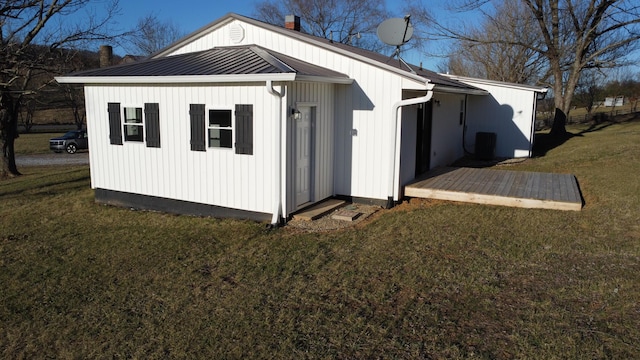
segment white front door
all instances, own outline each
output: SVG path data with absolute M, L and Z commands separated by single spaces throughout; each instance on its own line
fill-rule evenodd
M 296 193 L 295 202 L 297 208 L 311 201 L 312 167 L 312 150 L 311 145 L 312 113 L 310 107 L 299 107 L 300 118 L 295 120 L 296 127 L 295 150 L 296 167 L 295 184 Z

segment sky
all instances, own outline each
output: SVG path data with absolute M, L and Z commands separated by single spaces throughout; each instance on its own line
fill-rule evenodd
M 148 15 L 154 15 L 162 22 L 170 21 L 186 34 L 193 32 L 206 25 L 231 12 L 250 17 L 254 16 L 254 7 L 258 0 L 120 0 L 121 11 L 117 18 L 117 26 L 122 30 L 130 29 L 137 23 L 139 19 Z M 429 7 L 431 13 L 450 23 L 462 22 L 466 25 L 473 24 L 478 16 L 468 13 L 457 18 L 450 12 L 444 10 L 450 0 L 410 0 L 414 2 L 420 2 Z M 443 62 L 443 58 L 409 50 L 402 53 L 402 57 L 405 61 L 417 65 L 422 63 L 425 68 L 438 71 L 438 66 Z M 394 17 L 401 17 L 405 15 L 401 9 L 403 1 L 395 0 L 385 0 L 388 9 Z M 434 41 L 426 45 L 431 54 L 445 53 L 450 44 L 442 41 Z M 96 8 L 88 11 L 94 11 L 99 14 L 101 9 L 107 1 L 103 0 L 96 0 L 90 4 Z M 127 50 L 115 46 L 114 51 L 119 55 L 127 55 Z M 631 71 L 640 72 L 640 66 L 634 66 Z M 390 46 L 388 52 L 389 56 L 393 53 L 394 48 Z M 81 18 L 82 14 L 74 14 Z
M 125 29 L 133 27 L 140 18 L 150 14 L 154 15 L 161 21 L 170 21 L 187 34 L 192 32 L 206 25 L 231 12 L 250 17 L 254 14 L 254 7 L 257 0 L 184 0 L 180 1 L 170 0 L 120 0 L 121 13 L 117 16 L 118 27 Z M 437 65 L 442 59 L 438 58 L 427 58 L 421 54 L 409 51 L 401 55 L 406 61 L 418 65 L 421 61 L 425 67 L 435 70 Z M 400 8 L 399 1 L 395 0 L 385 0 L 388 8 L 391 12 L 393 17 L 401 17 L 405 15 Z M 126 50 L 117 47 L 113 50 L 119 55 L 126 55 Z M 99 6 L 102 1 L 97 1 L 95 6 Z M 393 53 L 394 49 L 390 47 L 389 54 Z M 433 4 L 434 0 L 428 0 L 429 4 Z M 94 11 L 99 11 L 100 7 L 96 7 Z

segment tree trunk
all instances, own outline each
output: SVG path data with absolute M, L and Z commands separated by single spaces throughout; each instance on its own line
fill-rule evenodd
M 16 166 L 14 145 L 15 140 L 18 136 L 18 115 L 17 111 L 18 107 L 18 101 L 14 102 L 10 94 L 5 91 L 0 95 L 0 136 L 2 143 L 2 170 L 0 170 L 0 179 L 4 179 L 21 175 Z
M 567 133 L 566 128 L 567 116 L 565 112 L 558 108 L 556 108 L 554 118 L 553 124 L 549 135 L 556 137 L 566 137 Z
M 3 179 L 15 177 L 21 175 L 17 168 L 15 158 L 14 145 L 15 141 L 15 137 L 13 138 L 9 137 L 6 141 L 3 141 L 3 162 L 2 171 L 0 171 L 0 179 Z
M 77 130 L 82 130 L 84 121 L 84 115 L 80 113 L 78 106 L 73 106 L 74 121 L 76 126 Z

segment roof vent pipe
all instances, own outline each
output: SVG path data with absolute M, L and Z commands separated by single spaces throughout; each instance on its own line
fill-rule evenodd
M 285 28 L 288 29 L 292 30 L 299 31 L 301 30 L 300 21 L 300 17 L 295 15 L 286 15 L 285 18 Z

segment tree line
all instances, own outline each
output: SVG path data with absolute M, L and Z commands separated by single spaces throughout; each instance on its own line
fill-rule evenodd
M 96 59 L 90 49 L 97 48 L 97 44 L 109 43 L 127 45 L 147 55 L 181 36 L 172 23 L 159 21 L 153 14 L 143 18 L 133 28 L 123 29 L 116 27 L 116 20 L 120 14 L 119 0 L 107 0 L 96 4 L 103 7 L 99 13 L 88 7 L 97 3 L 89 0 L 0 0 L 0 111 L 0 138 L 2 145 L 2 167 L 0 171 L 0 179 L 20 175 L 15 162 L 14 144 L 19 135 L 18 126 L 20 119 L 29 124 L 34 111 L 39 106 L 65 105 L 73 110 L 76 124 L 80 127 L 84 121 L 84 97 L 81 87 L 57 84 L 53 78 L 58 75 L 96 67 Z M 165 37 L 159 42 L 157 37 Z

